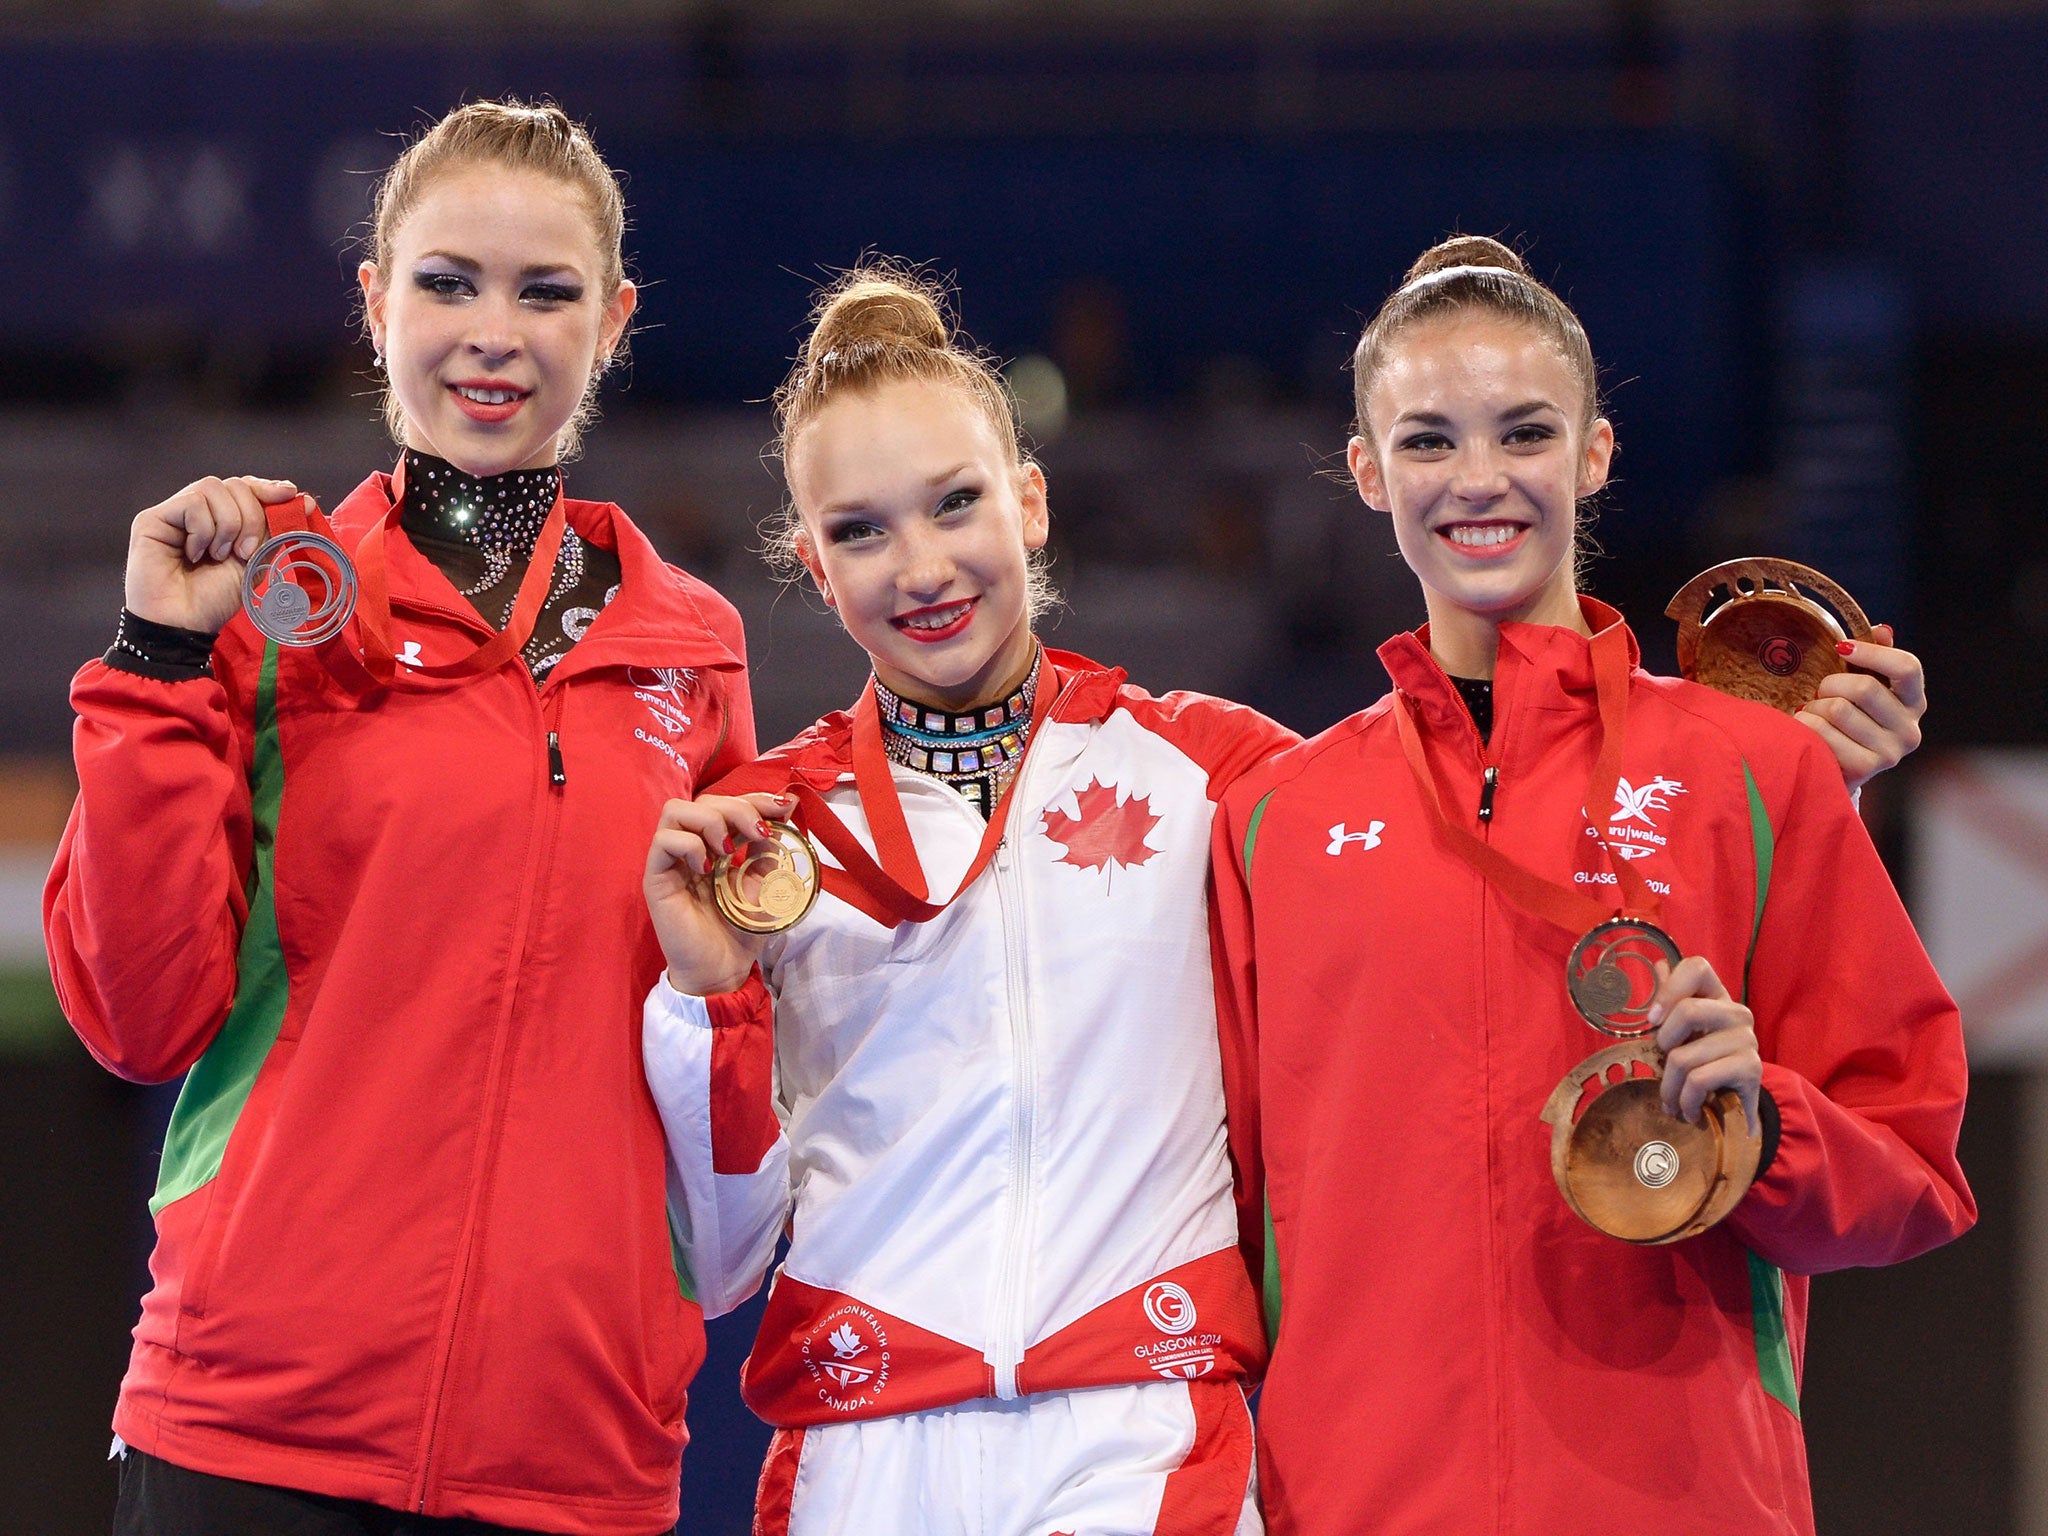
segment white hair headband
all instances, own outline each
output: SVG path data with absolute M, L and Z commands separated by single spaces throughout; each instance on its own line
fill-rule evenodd
M 1465 264 L 1438 269 L 1415 278 L 1406 283 L 1398 292 L 1403 293 L 1457 277 L 1484 274 L 1530 281 L 1526 274 L 1511 268 L 1495 265 Z

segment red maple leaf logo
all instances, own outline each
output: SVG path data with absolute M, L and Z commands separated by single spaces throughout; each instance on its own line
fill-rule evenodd
M 1112 865 L 1141 866 L 1159 852 L 1144 841 L 1160 818 L 1150 812 L 1148 796 L 1133 796 L 1119 802 L 1115 786 L 1093 781 L 1075 795 L 1079 816 L 1070 816 L 1056 809 L 1046 811 L 1041 827 L 1047 836 L 1067 849 L 1060 861 L 1082 869 L 1104 869 L 1114 873 Z

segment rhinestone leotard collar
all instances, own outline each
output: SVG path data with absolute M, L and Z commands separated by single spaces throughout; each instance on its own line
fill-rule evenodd
M 883 728 L 883 745 L 889 760 L 947 783 L 977 807 L 985 819 L 991 815 L 1019 765 L 1028 741 L 1033 705 L 1043 663 L 1042 648 L 1023 684 L 1005 700 L 968 712 L 947 711 L 898 696 L 876 681 L 875 690 Z
M 484 477 L 472 476 L 446 461 L 407 446 L 403 451 L 405 488 L 401 524 L 412 537 L 467 545 L 482 553 L 484 564 L 478 580 L 457 589 L 501 628 L 509 623 L 518 585 L 508 582 L 514 563 L 528 559 L 562 487 L 562 470 L 554 465 Z M 553 609 L 582 582 L 586 563 L 586 548 L 574 529 L 565 529 L 544 611 Z M 550 626 L 539 626 L 522 654 L 537 676 L 560 658 Z

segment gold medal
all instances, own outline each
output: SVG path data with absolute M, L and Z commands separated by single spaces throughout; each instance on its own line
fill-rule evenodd
M 1696 1125 L 1667 1114 L 1661 1104 L 1662 1053 L 1648 1040 L 1631 1040 L 1606 1048 L 1578 1064 L 1555 1088 L 1540 1118 L 1552 1127 L 1551 1160 L 1555 1181 L 1573 1211 L 1596 1229 L 1629 1242 L 1651 1245 L 1675 1242 L 1707 1230 L 1730 1213 L 1753 1182 L 1763 1146 L 1758 1128 L 1750 1125 L 1738 1094 L 1726 1089 L 1709 1096 Z
M 1567 989 L 1576 1010 L 1589 1025 L 1616 1038 L 1631 1038 L 1649 1033 L 1653 1028 L 1646 1014 L 1660 984 L 1655 968 L 1658 960 L 1675 967 L 1682 957 L 1673 940 L 1655 925 L 1637 919 L 1617 918 L 1596 925 L 1577 942 L 1567 963 Z
M 773 934 L 790 928 L 809 912 L 821 888 L 821 861 L 809 837 L 789 822 L 768 821 L 769 839 L 749 844 L 741 853 L 718 857 L 712 868 L 713 894 L 720 913 L 732 926 L 753 934 Z

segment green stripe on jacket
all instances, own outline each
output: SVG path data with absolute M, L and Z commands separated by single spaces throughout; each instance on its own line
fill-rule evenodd
M 255 701 L 252 779 L 252 859 L 247 918 L 237 956 L 237 983 L 234 1004 L 213 1042 L 189 1072 L 179 1094 L 168 1129 L 156 1192 L 149 1203 L 152 1214 L 204 1186 L 219 1173 L 228 1141 L 263 1064 L 279 1036 L 288 1001 L 289 985 L 276 919 L 274 855 L 284 778 L 276 705 L 279 647 L 266 645 Z
M 1780 1269 L 1751 1251 L 1747 1255 L 1751 1293 L 1753 1326 L 1760 1381 L 1765 1391 L 1798 1417 L 1800 1410 L 1784 1309 L 1784 1279 Z M 1746 1003 L 1749 989 L 1749 970 L 1760 934 L 1775 856 L 1775 835 L 1758 785 L 1746 760 L 1743 765 L 1752 840 L 1756 892 L 1752 934 L 1744 964 L 1741 993 Z

